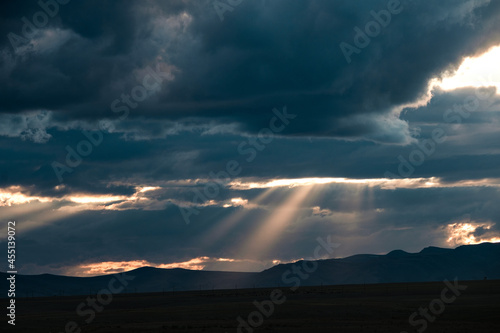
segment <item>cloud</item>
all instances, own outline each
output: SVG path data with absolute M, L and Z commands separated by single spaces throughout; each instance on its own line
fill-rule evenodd
M 18 137 L 24 140 L 28 140 L 37 143 L 46 143 L 52 136 L 46 132 L 47 128 L 50 127 L 50 113 L 46 111 L 38 111 L 36 112 L 30 112 L 22 114 L 0 114 L 0 135 L 11 137 Z
M 450 236 L 460 245 L 467 241 L 495 241 L 498 237 L 500 212 L 497 203 L 500 193 L 499 188 L 478 183 L 472 186 L 394 188 L 390 189 L 358 183 L 331 183 L 315 186 L 302 194 L 304 186 L 284 186 L 271 189 L 233 190 L 220 198 L 220 202 L 233 202 L 234 206 L 208 205 L 186 225 L 175 202 L 152 209 L 141 205 L 139 198 L 144 198 L 144 202 L 166 201 L 170 198 L 180 198 L 179 187 L 172 184 L 171 192 L 166 188 L 137 187 L 134 200 L 108 197 L 71 195 L 64 198 L 50 198 L 41 202 L 36 197 L 29 203 L 25 200 L 0 207 L 0 215 L 15 218 L 19 232 L 23 234 L 23 246 L 18 254 L 24 258 L 21 268 L 26 274 L 43 270 L 62 273 L 60 269 L 48 266 L 56 261 L 62 269 L 101 262 L 126 263 L 145 260 L 152 265 L 189 263 L 193 268 L 235 270 L 258 270 L 271 265 L 273 260 L 288 261 L 307 256 L 318 235 L 328 234 L 344 244 L 335 256 L 346 256 L 362 252 L 383 253 L 398 248 L 408 251 L 418 251 L 429 245 L 449 247 Z M 259 232 L 279 222 L 282 229 L 272 243 L 271 251 L 259 253 L 241 251 L 241 246 Z M 117 203 L 109 200 L 118 200 L 131 205 L 126 209 L 105 209 Z M 196 263 L 189 260 L 202 257 L 232 259 L 224 262 L 206 260 Z M 291 215 L 286 203 L 298 196 L 302 199 L 294 204 Z M 73 212 L 65 211 L 62 207 L 80 207 Z M 133 267 L 128 265 L 108 265 L 113 268 Z M 11 189 L 23 193 L 27 189 Z M 463 220 L 465 215 L 470 216 L 470 220 Z M 82 268 L 78 274 L 88 270 Z M 79 199 L 71 201 L 72 196 Z
M 0 93 L 0 190 L 0 215 L 17 220 L 24 239 L 20 251 L 23 273 L 59 272 L 75 269 L 75 274 L 87 274 L 93 267 L 101 272 L 147 264 L 211 269 L 259 270 L 275 262 L 286 262 L 309 255 L 317 235 L 331 234 L 342 247 L 336 255 L 345 256 L 362 252 L 383 253 L 398 248 L 413 252 L 430 245 L 450 247 L 449 237 L 458 242 L 494 240 L 498 237 L 500 138 L 500 100 L 493 75 L 485 88 L 465 80 L 449 89 L 449 76 L 468 77 L 460 66 L 464 59 L 482 54 L 500 42 L 500 2 L 480 0 L 402 1 L 403 11 L 347 63 L 338 44 L 353 43 L 356 31 L 375 18 L 370 12 L 387 8 L 387 0 L 364 2 L 316 0 L 245 1 L 221 23 L 211 1 L 185 0 L 114 3 L 114 1 L 90 1 L 69 3 L 22 47 L 15 52 L 7 37 L 0 40 L 0 80 L 5 83 Z M 269 126 L 273 108 L 284 107 L 296 116 L 268 145 L 255 147 L 255 160 L 249 161 L 239 148 L 242 142 L 259 142 L 259 131 Z M 74 149 L 87 138 L 82 131 L 101 130 L 104 139 L 60 183 L 50 163 L 67 161 L 69 147 Z M 30 17 L 41 8 L 35 3 L 5 2 L 0 11 L 0 34 L 22 33 L 22 16 Z M 447 135 L 408 178 L 388 179 L 385 172 L 397 173 L 401 159 L 421 149 L 437 128 Z M 201 191 L 233 159 L 241 165 L 241 173 L 220 188 L 217 197 L 193 201 L 194 191 Z M 164 80 L 147 98 L 138 102 L 132 96 L 151 69 Z M 195 207 L 201 211 L 186 226 L 178 207 Z M 125 118 L 111 106 L 117 99 L 119 106 L 129 108 Z M 471 112 L 464 108 L 478 102 Z
M 478 244 L 486 242 L 500 242 L 500 232 L 491 230 L 495 223 L 489 222 L 483 223 L 470 221 L 470 216 L 468 222 L 457 222 L 447 225 L 445 229 L 449 236 L 446 242 L 452 246 L 474 244 Z
M 312 215 L 314 216 L 318 216 L 323 217 L 333 215 L 333 213 L 331 210 L 327 209 L 320 209 L 322 208 L 318 206 L 314 206 L 312 210 Z
M 386 7 L 386 0 L 353 5 L 346 1 L 316 1 L 312 3 L 278 0 L 272 5 L 258 1 L 245 3 L 221 24 L 210 2 L 188 1 L 163 2 L 151 1 L 142 6 L 132 3 L 117 5 L 111 2 L 70 3 L 31 41 L 35 51 L 26 58 L 0 64 L 1 79 L 8 84 L 2 91 L 0 109 L 11 114 L 29 111 L 35 107 L 55 112 L 58 120 L 91 119 L 95 121 L 113 116 L 109 103 L 138 84 L 136 74 L 141 69 L 158 64 L 175 70 L 175 79 L 163 83 L 160 93 L 129 114 L 131 118 L 145 117 L 184 124 L 189 119 L 205 120 L 215 124 L 208 133 L 235 123 L 240 131 L 255 133 L 265 126 L 270 108 L 285 104 L 303 119 L 286 128 L 283 135 L 341 138 L 389 143 L 408 144 L 413 141 L 406 122 L 393 113 L 398 107 L 416 101 L 426 92 L 430 80 L 458 66 L 464 56 L 472 56 L 500 42 L 497 16 L 500 9 L 496 2 L 463 0 L 459 3 L 447 1 L 438 3 L 401 1 L 403 11 L 392 19 L 390 24 L 347 64 L 339 47 L 341 41 L 352 43 L 355 27 L 364 27 L 371 19 L 370 10 L 378 11 Z M 29 15 L 36 7 L 17 8 L 11 5 L 3 16 L 10 19 L 0 27 L 1 31 L 22 31 L 21 15 Z M 0 47 L 4 53 L 12 53 L 12 46 L 6 40 Z M 131 130 L 136 138 L 142 138 L 139 125 Z M 92 15 L 85 15 L 84 7 L 93 8 Z M 38 134 L 32 132 L 31 137 L 42 140 Z

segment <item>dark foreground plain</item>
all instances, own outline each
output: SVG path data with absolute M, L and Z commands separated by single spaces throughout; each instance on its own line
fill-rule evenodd
M 261 289 L 219 290 L 183 292 L 148 293 L 114 295 L 112 301 L 99 312 L 89 324 L 84 323 L 90 316 L 78 316 L 75 308 L 89 296 L 76 296 L 17 299 L 16 327 L 7 327 L 7 331 L 24 332 L 66 332 L 65 325 L 73 320 L 83 332 L 237 332 L 238 315 L 246 320 L 249 314 L 257 310 L 253 302 L 268 300 L 273 289 Z M 442 282 L 417 283 L 302 287 L 293 292 L 288 288 L 280 288 L 286 297 L 284 304 L 274 305 L 274 310 L 254 332 L 415 332 L 423 326 L 412 327 L 409 323 L 409 316 L 420 308 L 427 308 L 432 300 L 441 297 L 442 290 L 447 286 Z M 443 312 L 427 325 L 425 332 L 496 332 L 500 332 L 500 280 L 460 281 L 460 285 L 466 285 L 467 289 L 451 304 L 447 304 Z M 1 326 L 6 327 L 6 315 Z M 76 327 L 67 332 L 79 332 Z

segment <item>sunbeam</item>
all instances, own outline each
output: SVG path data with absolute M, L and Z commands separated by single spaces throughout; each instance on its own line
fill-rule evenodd
M 304 186 L 298 188 L 290 189 L 292 192 L 279 206 L 274 209 L 267 219 L 263 221 L 253 235 L 251 235 L 238 251 L 242 256 L 255 258 L 259 258 L 268 253 L 268 252 L 275 242 L 282 234 L 284 230 L 291 222 L 301 208 L 308 195 L 314 186 Z
M 222 238 L 227 234 L 235 227 L 236 227 L 246 214 L 248 214 L 250 209 L 254 207 L 259 206 L 261 202 L 265 201 L 276 189 L 274 188 L 270 188 L 265 190 L 258 196 L 254 199 L 249 202 L 246 206 L 237 208 L 234 212 L 223 220 L 213 226 L 207 234 L 203 237 L 202 244 L 207 245 L 212 244 Z

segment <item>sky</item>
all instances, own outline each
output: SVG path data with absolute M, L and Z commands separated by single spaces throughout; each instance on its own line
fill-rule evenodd
M 340 244 L 331 257 L 344 257 L 361 253 L 384 254 L 396 249 L 415 253 L 429 246 L 449 247 L 486 242 L 500 242 L 500 65 L 500 2 L 485 0 L 385 0 L 367 1 L 231 0 L 105 1 L 49 0 L 45 1 L 3 1 L 0 6 L 0 234 L 7 235 L 7 221 L 16 221 L 17 266 L 19 274 L 55 274 L 87 276 L 119 272 L 144 266 L 233 271 L 260 271 L 274 265 L 312 257 L 319 236 Z M 6 246 L 6 237 L 1 236 L 1 247 Z

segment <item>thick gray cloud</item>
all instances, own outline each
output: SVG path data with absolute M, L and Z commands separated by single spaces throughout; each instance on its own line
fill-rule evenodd
M 255 132 L 266 125 L 268 110 L 277 105 L 289 105 L 302 119 L 285 128 L 285 135 L 361 138 L 382 142 L 408 143 L 410 139 L 407 124 L 389 113 L 397 106 L 416 100 L 425 92 L 429 79 L 450 68 L 456 67 L 464 56 L 472 55 L 500 42 L 498 14 L 500 6 L 495 2 L 473 0 L 432 2 L 418 1 L 402 1 L 386 27 L 380 27 L 380 33 L 370 39 L 369 44 L 350 56 L 352 61 L 348 64 L 339 45 L 344 42 L 356 47 L 354 27 L 365 29 L 374 18 L 370 13 L 388 9 L 389 0 L 353 3 L 346 1 L 246 1 L 231 12 L 226 12 L 224 22 L 219 21 L 211 1 L 129 2 L 71 2 L 59 8 L 59 13 L 30 40 L 32 46 L 15 53 L 7 38 L 2 41 L 1 78 L 5 85 L 2 90 L 0 110 L 10 113 L 38 109 L 54 110 L 61 119 L 97 119 L 116 116 L 110 110 L 110 104 L 123 93 L 129 93 L 144 77 L 144 69 L 150 66 L 169 73 L 172 79 L 164 81 L 160 92 L 131 112 L 131 118 L 143 116 L 183 122 L 192 117 L 224 123 L 240 123 L 242 130 Z M 5 9 L 1 32 L 22 33 L 22 16 L 29 18 L 41 8 L 25 7 L 21 10 L 10 2 Z
M 0 216 L 19 221 L 22 243 L 20 260 L 26 272 L 61 272 L 62 268 L 87 262 L 145 260 L 155 263 L 180 262 L 203 256 L 251 260 L 254 270 L 276 259 L 284 261 L 307 257 L 318 235 L 332 234 L 341 247 L 336 255 L 343 256 L 363 252 L 383 253 L 398 248 L 413 252 L 430 245 L 446 246 L 454 223 L 473 225 L 476 239 L 498 237 L 500 224 L 498 218 L 500 147 L 500 97 L 493 87 L 479 89 L 470 87 L 447 91 L 437 88 L 427 97 L 429 80 L 454 71 L 465 57 L 480 54 L 500 42 L 500 2 L 480 0 L 442 1 L 401 1 L 402 12 L 391 16 L 391 22 L 364 47 L 355 44 L 356 26 L 363 30 L 390 1 L 244 1 L 220 20 L 211 1 L 152 1 L 128 2 L 75 0 L 59 7 L 59 12 L 27 40 L 13 48 L 7 36 L 12 32 L 22 36 L 23 16 L 31 20 L 40 9 L 36 2 L 4 2 L 0 7 L 0 81 Z M 219 188 L 218 196 L 193 203 L 194 190 L 203 192 L 212 172 L 224 171 L 231 160 L 237 161 L 242 171 L 231 180 L 261 182 L 284 178 L 333 177 L 374 180 L 391 174 L 396 178 L 425 178 L 440 186 L 385 186 L 348 183 L 319 185 L 295 206 L 296 210 L 268 253 L 243 253 L 242 248 L 277 209 L 300 193 L 301 187 L 266 189 Z M 103 138 L 59 181 L 52 163 L 68 164 L 68 149 L 76 151 L 95 129 Z M 284 107 L 293 117 L 271 138 L 259 134 Z M 178 208 L 194 204 L 200 212 L 187 226 Z M 122 94 L 139 94 L 143 84 L 150 95 L 142 101 L 122 101 Z M 97 203 L 78 202 L 78 197 L 117 196 L 116 201 Z M 342 41 L 360 49 L 347 61 L 340 46 Z M 230 219 L 237 221 L 218 238 L 210 238 Z M 436 129 L 445 140 L 433 142 Z M 18 196 L 31 202 L 13 203 Z M 401 175 L 402 159 L 408 164 Z M 156 187 L 142 193 L 139 188 Z M 407 106 L 420 100 L 420 106 Z

